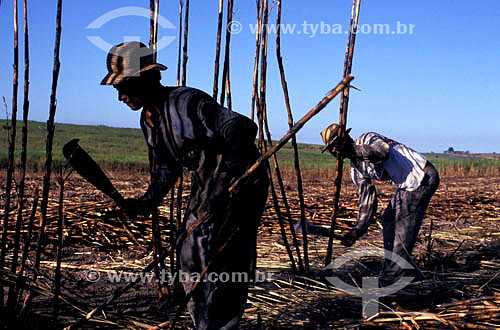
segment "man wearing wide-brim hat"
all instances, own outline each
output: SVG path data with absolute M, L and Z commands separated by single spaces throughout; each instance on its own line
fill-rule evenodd
M 432 164 L 421 154 L 402 144 L 377 133 L 372 132 L 364 133 L 355 140 L 349 136 L 350 129 L 346 131 L 344 137 L 339 137 L 339 128 L 338 124 L 333 124 L 322 130 L 321 135 L 325 146 L 321 152 L 328 150 L 331 154 L 336 156 L 340 154 L 351 160 L 351 177 L 359 192 L 359 211 L 357 223 L 353 229 L 343 236 L 342 243 L 346 246 L 351 246 L 367 232 L 370 223 L 374 218 L 377 208 L 377 192 L 371 180 L 380 180 L 388 182 L 398 187 L 382 216 L 384 248 L 402 257 L 407 261 L 411 261 L 411 256 L 425 212 L 431 198 L 439 185 L 439 174 Z M 397 262 L 386 258 L 382 272 L 381 281 L 383 285 L 391 284 L 405 273 Z
M 118 92 L 118 99 L 128 105 L 133 111 L 141 110 L 140 124 L 149 150 L 152 164 L 151 184 L 142 197 L 126 200 L 125 211 L 132 215 L 148 215 L 153 208 L 157 207 L 185 168 L 191 172 L 191 193 L 182 226 L 189 233 L 177 250 L 184 279 L 183 284 L 186 293 L 190 292 L 195 280 L 210 262 L 209 274 L 218 275 L 202 278 L 187 305 L 196 329 L 234 329 L 238 327 L 246 302 L 251 265 L 256 253 L 256 242 L 257 228 L 265 206 L 269 181 L 265 169 L 261 168 L 242 185 L 229 196 L 228 189 L 230 183 L 241 176 L 260 156 L 254 142 L 257 131 L 255 123 L 246 117 L 222 107 L 212 97 L 197 89 L 186 87 L 165 87 L 160 82 L 160 70 L 166 70 L 165 66 L 154 62 L 151 50 L 140 42 L 126 42 L 113 47 L 109 52 L 107 60 L 108 73 L 101 84 L 114 86 Z M 217 281 L 223 272 L 228 274 L 230 281 Z M 247 279 L 241 279 L 242 272 L 247 275 Z M 233 274 L 240 274 L 236 280 Z M 223 251 L 217 252 L 223 246 Z

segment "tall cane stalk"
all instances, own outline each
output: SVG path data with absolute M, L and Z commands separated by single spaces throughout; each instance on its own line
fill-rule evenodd
M 28 30 L 27 7 L 27 0 L 23 0 L 24 43 L 24 89 L 23 112 L 22 141 L 21 164 L 21 176 L 18 191 L 18 211 L 16 223 L 14 243 L 14 248 L 11 269 L 12 273 L 16 272 L 18 258 L 20 239 L 20 235 L 22 223 L 22 215 L 24 207 L 25 183 L 26 172 L 27 150 L 28 121 L 29 105 L 29 37 Z M 10 287 L 8 297 L 9 295 L 10 304 L 15 305 L 12 301 L 16 297 L 15 292 L 16 290 L 14 285 Z
M 298 149 L 295 134 L 291 139 L 292 148 L 294 157 L 294 165 L 297 181 L 297 188 L 299 200 L 301 225 L 303 238 L 303 248 L 305 272 L 308 274 L 309 270 L 308 244 L 305 211 L 305 205 L 303 193 L 302 177 L 299 160 Z M 277 26 L 276 41 L 276 54 L 280 72 L 281 82 L 287 110 L 289 128 L 293 128 L 293 117 L 290 102 L 286 78 L 284 69 L 283 60 L 281 55 L 280 38 L 281 14 L 282 1 L 278 0 L 278 8 L 276 26 Z
M 181 60 L 182 40 L 182 28 L 183 8 L 183 0 L 179 0 L 179 25 L 178 46 L 178 54 L 177 69 L 177 73 L 176 86 L 180 86 L 181 80 L 181 65 L 182 61 Z
M 268 35 L 268 29 L 267 29 L 269 13 L 267 0 L 266 1 L 264 11 L 262 44 L 261 57 L 260 87 L 259 108 L 260 115 L 262 122 L 262 126 L 265 132 L 267 139 L 267 143 L 270 145 L 271 149 L 273 145 L 270 132 L 268 127 L 266 101 L 267 79 L 267 57 Z M 304 268 L 297 239 L 295 233 L 291 217 L 290 208 L 286 196 L 277 158 L 275 154 L 273 156 L 273 161 L 276 179 L 280 188 L 280 190 L 292 236 L 292 240 L 297 254 L 299 270 L 302 274 L 304 272 Z M 271 185 L 273 185 L 272 175 L 270 175 L 271 181 Z M 289 244 L 287 240 L 284 242 L 285 246 Z M 278 205 L 277 201 L 274 205 Z M 267 146 L 264 143 L 264 148 Z M 273 193 L 273 198 L 276 196 Z
M 41 205 L 41 220 L 35 256 L 34 273 L 34 281 L 37 277 L 37 273 L 39 269 L 41 252 L 45 237 L 45 228 L 47 221 L 47 209 L 50 186 L 52 167 L 52 151 L 54 132 L 55 130 L 54 121 L 56 110 L 56 96 L 60 67 L 60 62 L 59 58 L 61 33 L 62 0 L 58 0 L 57 3 L 56 26 L 56 34 L 54 50 L 54 63 L 52 79 L 52 84 L 50 100 L 49 117 L 47 123 L 46 153 L 45 172 L 43 180 L 43 185 Z M 32 290 L 29 294 L 26 305 L 30 305 Z
M 220 103 L 223 107 L 224 105 L 226 93 L 227 92 L 228 109 L 231 109 L 232 105 L 231 103 L 230 84 L 229 72 L 230 54 L 230 46 L 231 32 L 232 20 L 233 4 L 233 0 L 228 0 L 227 18 L 226 33 L 224 62 L 222 79 L 222 83 L 220 101 Z
M 220 58 L 221 35 L 222 31 L 223 13 L 223 0 L 219 0 L 219 4 L 218 23 L 217 32 L 216 51 L 214 71 L 213 93 L 213 97 L 216 101 L 217 100 L 218 90 L 218 86 Z
M 189 0 L 186 0 L 185 12 L 184 21 L 184 34 L 183 55 L 183 61 L 182 82 L 182 86 L 186 86 L 187 67 L 188 57 L 188 39 L 189 17 Z
M 18 79 L 18 63 L 19 59 L 18 40 L 18 13 L 17 9 L 18 5 L 17 0 L 14 0 L 14 52 L 13 75 L 13 89 L 11 130 L 9 136 L 8 167 L 7 165 L 6 193 L 6 197 L 1 244 L 0 259 L 0 271 L 3 271 L 7 249 L 7 241 L 9 217 L 12 183 L 14 168 L 14 158 L 16 134 L 17 116 Z M 0 285 L 0 308 L 2 308 L 4 299 L 3 287 Z
M 341 154 L 337 158 L 336 165 L 337 169 L 334 184 L 334 205 L 331 218 L 331 224 L 326 258 L 325 259 L 325 266 L 330 264 L 332 257 L 333 242 L 335 231 L 338 212 L 343 170 L 343 158 Z M 350 27 L 346 51 L 344 66 L 344 78 L 351 74 L 355 42 L 359 18 L 360 0 L 353 0 Z M 349 87 L 343 90 L 340 102 L 339 125 L 338 135 L 343 138 L 346 130 L 347 116 L 349 97 Z
M 151 214 L 152 232 L 153 260 L 157 261 L 154 271 L 157 280 L 156 285 L 158 296 L 161 302 L 163 295 L 163 286 L 160 280 L 161 273 L 160 270 L 165 269 L 164 263 L 158 260 L 158 256 L 161 250 L 162 245 L 161 238 L 161 233 L 159 225 L 159 214 L 157 206 Z M 156 63 L 157 57 L 157 42 L 158 22 L 159 0 L 150 0 L 150 39 L 149 43 L 150 47 L 153 52 L 153 58 Z M 151 170 L 153 170 L 154 166 L 151 166 Z
M 262 32 L 261 34 L 263 15 L 263 0 L 257 0 L 257 28 L 256 35 L 255 58 L 254 64 L 253 83 L 252 95 L 251 106 L 251 119 L 254 120 L 255 114 L 255 110 L 256 100 L 258 92 L 258 68 L 260 53 L 261 44 L 261 40 Z

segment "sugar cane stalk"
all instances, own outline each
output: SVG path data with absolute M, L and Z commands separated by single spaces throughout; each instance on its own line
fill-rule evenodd
M 297 189 L 299 201 L 303 242 L 304 264 L 306 273 L 309 273 L 309 267 L 308 246 L 304 198 L 303 193 L 302 178 L 299 160 L 298 149 L 295 134 L 291 139 L 292 148 L 294 156 L 294 164 L 297 180 Z M 285 76 L 283 61 L 281 54 L 280 39 L 281 13 L 282 1 L 278 0 L 277 18 L 276 23 L 277 28 L 276 39 L 276 52 L 277 60 L 280 72 L 281 81 L 287 110 L 289 128 L 293 128 L 293 117 L 291 109 L 287 84 Z
M 158 209 L 154 208 L 151 215 L 152 231 L 153 259 L 157 261 L 156 265 L 154 269 L 157 280 L 160 278 L 160 269 L 165 269 L 163 261 L 159 261 L 158 256 L 161 250 L 162 243 L 161 242 L 161 235 L 159 226 L 158 221 L 159 214 L 158 213 Z M 153 56 L 155 63 L 157 58 L 157 53 L 156 49 L 158 24 L 159 0 L 150 0 L 150 41 L 149 43 L 150 47 L 153 51 Z M 163 296 L 163 290 L 162 283 L 158 280 L 156 283 L 157 292 L 160 300 L 162 300 Z
M 0 259 L 0 270 L 3 270 L 5 262 L 5 258 L 7 250 L 7 242 L 10 202 L 10 197 L 12 186 L 12 181 L 14 169 L 14 157 L 16 133 L 17 115 L 18 76 L 18 63 L 19 59 L 18 40 L 18 13 L 17 9 L 18 5 L 17 0 L 14 0 L 14 53 L 13 76 L 13 89 L 11 130 L 9 136 L 9 144 L 8 161 L 6 185 L 6 197 L 1 244 Z M 3 287 L 0 287 L 0 308 L 2 308 L 4 304 L 4 298 Z
M 254 120 L 255 114 L 255 107 L 257 95 L 258 87 L 257 89 L 258 75 L 258 67 L 260 52 L 261 42 L 261 38 L 262 34 L 261 33 L 263 14 L 263 0 L 257 0 L 257 27 L 256 36 L 255 59 L 254 65 L 253 84 L 252 94 L 251 109 L 251 119 Z
M 161 274 L 160 270 L 164 270 L 165 266 L 164 259 L 160 260 L 159 257 L 161 254 L 162 249 L 161 234 L 159 223 L 159 213 L 157 208 L 155 208 L 152 213 L 151 217 L 152 223 L 152 235 L 153 255 L 153 259 L 156 263 L 156 267 L 154 269 L 157 280 L 156 285 L 158 295 L 160 302 L 164 298 L 164 293 L 168 294 L 168 284 L 162 283 L 161 278 Z M 166 290 L 166 292 L 163 291 Z
M 150 38 L 149 45 L 153 52 L 153 58 L 156 63 L 157 57 L 157 41 L 158 27 L 159 5 L 159 0 L 150 0 Z
M 54 279 L 54 285 L 53 316 L 53 321 L 54 327 L 56 327 L 59 308 L 59 296 L 60 292 L 61 272 L 62 251 L 63 247 L 63 238 L 64 216 L 64 209 L 63 211 L 64 203 L 64 186 L 65 182 L 71 173 L 71 171 L 66 173 L 67 167 L 59 168 L 60 171 L 57 176 L 57 181 L 59 185 L 58 213 L 57 226 L 57 248 L 56 265 Z
M 218 86 L 220 58 L 221 33 L 222 33 L 223 10 L 223 0 L 219 0 L 219 5 L 218 22 L 217 33 L 216 50 L 215 63 L 214 72 L 213 93 L 213 97 L 216 101 L 217 98 L 218 92 Z
M 156 63 L 157 57 L 157 47 L 158 33 L 158 29 L 159 9 L 159 0 L 156 0 L 155 5 L 154 27 L 154 44 L 153 42 L 154 48 L 153 46 L 154 54 L 154 60 Z
M 23 253 L 20 268 L 17 274 L 16 282 L 14 290 L 13 298 L 21 297 L 22 293 L 22 280 L 25 267 L 28 256 L 29 249 L 31 242 L 34 220 L 35 217 L 39 199 L 39 192 L 37 187 L 34 194 L 34 199 L 28 225 L 28 231 L 26 236 L 24 240 Z
M 23 0 L 24 42 L 24 90 L 23 113 L 22 140 L 21 165 L 21 175 L 18 194 L 18 213 L 16 223 L 14 243 L 14 248 L 11 269 L 12 273 L 16 272 L 20 240 L 20 234 L 22 223 L 22 214 L 24 207 L 24 202 L 26 169 L 27 149 L 28 120 L 29 106 L 29 40 L 27 14 L 27 0 Z M 12 285 L 9 289 L 9 297 L 7 305 L 11 304 L 13 308 L 16 301 L 12 301 L 16 296 L 16 287 Z
M 230 82 L 229 75 L 230 45 L 231 33 L 232 17 L 233 5 L 233 0 L 228 0 L 227 18 L 226 33 L 224 62 L 222 78 L 221 94 L 220 101 L 220 105 L 224 106 L 226 91 L 227 89 L 228 108 L 231 109 Z
M 337 169 L 334 184 L 334 205 L 331 218 L 331 222 L 327 252 L 325 260 L 325 267 L 331 263 L 334 234 L 336 225 L 336 219 L 338 214 L 338 210 L 343 172 L 343 159 L 342 155 L 338 155 L 336 162 Z M 357 29 L 358 25 L 360 4 L 360 0 L 353 0 L 353 2 L 350 27 L 348 39 L 344 67 L 344 78 L 351 74 L 353 56 Z M 338 135 L 342 138 L 344 137 L 346 129 L 348 105 L 349 99 L 349 88 L 346 88 L 343 92 L 340 101 L 339 126 Z
M 257 169 L 268 159 L 281 148 L 313 117 L 326 107 L 327 104 L 341 92 L 344 88 L 348 87 L 349 83 L 354 79 L 354 76 L 350 75 L 345 78 L 333 89 L 316 105 L 293 126 L 280 140 L 280 141 L 271 148 L 263 155 L 238 179 L 233 183 L 229 189 L 231 193 L 240 183 L 243 180 L 253 173 Z
M 260 85 L 260 96 L 258 99 L 259 123 L 260 131 L 259 140 L 263 151 L 267 150 L 267 142 L 272 147 L 272 138 L 268 127 L 266 103 L 267 75 L 267 66 L 268 32 L 267 27 L 269 14 L 268 5 L 268 1 L 266 0 L 264 7 L 262 24 L 263 28 L 262 33 Z M 285 191 L 276 155 L 274 153 L 273 160 L 275 174 L 280 190 L 292 236 L 292 239 L 297 255 L 300 274 L 304 272 L 304 268 L 297 239 L 293 225 L 290 210 Z M 294 258 L 290 248 L 284 227 L 283 221 L 276 193 L 274 190 L 273 178 L 269 164 L 265 165 L 269 168 L 269 176 L 271 180 L 271 187 L 273 200 L 282 233 L 283 240 L 292 264 L 292 269 L 295 273 L 297 271 Z M 264 131 L 268 142 L 264 140 Z
M 155 0 L 150 0 L 150 35 L 149 46 L 153 51 L 153 58 L 155 58 L 155 54 L 156 55 L 154 51 L 155 44 L 154 37 L 154 27 L 155 23 L 154 19 L 155 7 Z
M 292 236 L 292 241 L 294 245 L 297 255 L 300 273 L 304 273 L 305 269 L 300 252 L 300 250 L 291 214 L 284 186 L 279 167 L 278 160 L 276 154 L 273 154 L 273 162 L 276 176 L 282 197 L 282 200 L 284 204 L 288 222 L 289 226 Z M 264 125 L 269 145 L 272 147 L 273 145 L 270 134 L 267 121 L 267 115 L 264 109 Z M 286 239 L 285 244 L 288 248 L 288 242 Z M 276 201 L 275 207 L 279 207 Z M 269 173 L 270 178 L 272 173 Z M 275 198 L 275 193 L 272 197 Z M 273 188 L 274 186 L 272 183 L 271 185 Z M 282 226 L 281 222 L 279 226 Z M 268 163 L 268 167 L 270 166 Z
M 182 27 L 183 7 L 183 0 L 179 0 L 179 25 L 178 46 L 178 54 L 177 69 L 177 73 L 176 86 L 180 86 L 181 76 L 181 59 L 182 39 Z
M 56 95 L 60 66 L 59 53 L 60 49 L 61 31 L 62 0 L 58 0 L 57 4 L 56 25 L 56 34 L 54 50 L 54 65 L 52 79 L 52 84 L 50 100 L 49 114 L 49 118 L 47 122 L 46 156 L 45 169 L 45 174 L 43 180 L 43 185 L 41 205 L 41 220 L 35 257 L 35 262 L 34 266 L 35 270 L 34 275 L 34 280 L 36 280 L 37 274 L 39 269 L 42 246 L 45 239 L 45 228 L 47 220 L 47 209 L 50 187 L 50 183 L 52 167 L 52 149 L 54 133 L 55 130 L 54 121 L 56 110 Z M 31 291 L 27 300 L 29 306 L 31 295 Z
M 189 17 L 189 0 L 186 0 L 185 14 L 184 19 L 185 17 L 184 26 L 184 34 L 183 55 L 183 63 L 182 82 L 182 86 L 186 86 L 187 65 L 188 57 L 188 39 Z

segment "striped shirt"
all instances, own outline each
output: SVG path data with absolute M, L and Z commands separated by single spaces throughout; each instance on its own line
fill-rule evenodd
M 362 232 L 366 232 L 370 221 L 376 213 L 377 207 L 377 193 L 371 179 L 386 181 L 398 186 L 398 188 L 403 190 L 412 191 L 418 188 L 425 174 L 424 169 L 427 162 L 426 157 L 402 144 L 377 133 L 370 132 L 363 134 L 354 141 L 354 147 L 356 155 L 360 160 L 358 164 L 351 163 L 351 177 L 359 192 L 359 205 L 358 224 L 354 227 Z
M 427 160 L 423 155 L 400 143 L 376 133 L 370 132 L 362 135 L 355 140 L 355 147 L 356 153 L 361 160 L 356 168 L 354 163 L 351 167 L 351 176 L 354 183 L 359 188 L 361 180 L 366 179 L 373 179 L 387 181 L 398 186 L 398 188 L 412 191 L 418 188 L 425 174 L 424 169 Z

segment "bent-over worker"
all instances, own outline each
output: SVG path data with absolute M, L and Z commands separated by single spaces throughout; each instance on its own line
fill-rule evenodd
M 377 208 L 377 193 L 372 180 L 380 180 L 388 182 L 398 187 L 382 216 L 384 246 L 385 250 L 390 251 L 409 261 L 429 202 L 439 185 L 439 174 L 432 164 L 421 154 L 400 143 L 379 134 L 372 132 L 364 133 L 355 140 L 350 137 L 348 128 L 343 139 L 338 137 L 339 125 L 333 124 L 322 131 L 321 135 L 325 146 L 322 152 L 327 150 L 335 156 L 339 154 L 351 160 L 351 177 L 359 192 L 359 205 L 358 221 L 354 228 L 342 237 L 342 243 L 346 246 L 351 246 L 367 232 L 370 223 L 374 218 Z M 386 258 L 380 282 L 385 285 L 395 281 L 404 274 L 404 270 L 394 261 Z

